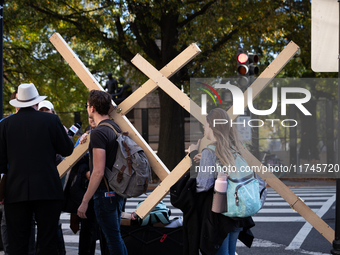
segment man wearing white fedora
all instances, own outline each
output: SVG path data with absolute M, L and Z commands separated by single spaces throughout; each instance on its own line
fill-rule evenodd
M 0 124 L 0 173 L 7 173 L 5 200 L 5 210 L 8 232 L 10 255 L 27 254 L 31 225 L 32 216 L 34 212 L 38 230 L 37 235 L 38 241 L 37 254 L 57 254 L 57 237 L 58 221 L 62 206 L 63 193 L 60 178 L 55 163 L 56 154 L 69 157 L 73 150 L 73 145 L 66 133 L 57 115 L 37 111 L 38 105 L 47 96 L 40 96 L 33 83 L 28 84 L 21 84 L 18 88 L 17 98 L 9 102 L 15 107 L 20 107 L 18 113 L 4 119 Z

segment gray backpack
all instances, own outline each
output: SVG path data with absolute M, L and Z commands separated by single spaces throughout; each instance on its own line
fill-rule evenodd
M 146 192 L 148 185 L 148 183 L 151 179 L 151 170 L 150 165 L 146 156 L 142 148 L 135 143 L 128 135 L 128 133 L 117 133 L 113 126 L 107 123 L 103 123 L 99 124 L 108 126 L 115 132 L 117 136 L 118 148 L 115 161 L 111 169 L 107 168 L 105 170 L 105 177 L 111 189 L 124 198 L 137 197 Z

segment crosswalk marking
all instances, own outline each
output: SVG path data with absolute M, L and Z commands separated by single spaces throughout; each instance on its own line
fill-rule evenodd
M 319 197 L 319 196 L 322 197 L 328 197 L 333 195 L 335 193 L 318 193 L 310 194 L 310 195 L 307 193 L 295 193 L 296 196 L 304 196 Z M 278 194 L 268 194 L 267 197 L 282 197 Z
M 268 188 L 267 198 L 263 208 L 255 215 L 252 217 L 255 222 L 307 222 L 303 217 L 293 215 L 296 213 L 289 207 L 291 206 L 271 188 Z M 324 204 L 334 195 L 336 191 L 335 187 L 303 187 L 291 188 L 291 190 L 305 202 L 316 214 Z M 274 216 L 280 214 L 284 216 Z
M 286 202 L 265 202 L 264 206 L 285 206 L 290 205 Z M 306 202 L 305 204 L 308 206 L 322 206 L 324 202 Z
M 263 208 L 258 212 L 261 213 L 293 213 L 298 214 L 297 212 L 290 208 L 288 209 L 283 208 L 285 209 L 269 209 Z M 311 209 L 315 212 L 319 210 L 317 209 Z
M 270 222 L 274 223 L 281 222 L 279 223 L 288 222 L 306 222 L 306 221 L 303 217 L 299 216 L 289 217 L 284 216 L 280 217 L 266 216 L 254 216 L 252 217 L 255 223 L 260 222 Z
M 314 200 L 327 201 L 329 198 L 329 196 L 325 197 L 312 197 L 300 196 L 301 199 L 305 201 L 310 200 L 316 201 Z M 285 201 L 282 197 L 276 198 L 267 197 L 266 200 L 267 201 Z

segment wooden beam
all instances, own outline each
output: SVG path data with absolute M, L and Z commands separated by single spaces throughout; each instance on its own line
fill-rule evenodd
M 165 92 L 171 97 L 180 105 L 197 119 L 201 122 L 205 120 L 205 116 L 202 116 L 200 111 L 201 111 L 200 107 L 193 101 L 175 85 L 165 76 L 161 73 L 155 68 L 145 59 L 138 53 L 131 61 L 136 67 L 142 71 L 145 75 L 151 79 Z
M 88 148 L 90 139 L 90 135 L 88 135 L 87 138 L 86 142 L 82 144 L 79 144 L 74 150 L 72 154 L 64 159 L 57 167 L 60 177 L 61 179 L 78 161 L 88 152 Z
M 169 171 L 163 163 L 140 135 L 134 127 L 124 115 L 146 95 L 154 90 L 157 86 L 154 82 L 149 80 L 140 88 L 131 95 L 117 107 L 117 111 L 113 111 L 110 115 L 121 128 L 122 130 L 127 131 L 133 140 L 142 147 L 151 164 L 152 169 L 162 181 L 169 173 Z M 103 90 L 102 86 L 100 85 L 79 59 L 61 36 L 57 32 L 50 37 L 51 42 L 82 81 L 89 90 Z M 188 62 L 196 56 L 200 51 L 196 44 L 192 44 L 161 70 L 164 74 L 170 77 Z M 70 169 L 70 164 L 63 164 L 60 168 L 60 172 L 65 173 Z M 80 160 L 75 157 L 72 157 L 73 160 Z M 83 151 L 84 155 L 87 151 Z
M 100 90 L 105 91 L 102 87 L 98 82 L 88 70 L 84 64 L 82 63 L 78 57 L 72 50 L 59 33 L 54 33 L 49 39 L 59 53 L 62 55 L 65 60 L 89 90 Z
M 158 72 L 162 73 L 165 77 L 170 78 L 179 70 L 196 56 L 201 52 L 197 45 L 194 43 L 189 46 L 183 51 L 175 58 Z M 121 109 L 121 115 L 125 115 L 142 99 L 147 95 L 156 89 L 159 86 L 151 79 L 150 79 L 141 86 L 132 94 L 128 98 L 118 105 L 117 109 Z

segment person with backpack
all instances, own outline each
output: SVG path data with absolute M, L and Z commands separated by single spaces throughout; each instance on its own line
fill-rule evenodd
M 204 126 L 204 136 L 211 142 L 210 144 L 215 146 L 215 150 L 209 149 L 209 146 L 203 149 L 199 162 L 199 166 L 196 179 L 196 192 L 198 200 L 206 200 L 205 202 L 199 201 L 204 207 L 200 213 L 200 219 L 204 222 L 210 221 L 212 223 L 208 226 L 202 224 L 201 235 L 205 236 L 210 232 L 215 234 L 215 245 L 211 248 L 207 245 L 200 243 L 200 249 L 202 254 L 231 255 L 235 254 L 237 238 L 242 230 L 242 237 L 248 239 L 248 247 L 250 239 L 250 245 L 253 237 L 249 237 L 249 229 L 255 225 L 251 217 L 235 218 L 228 217 L 221 213 L 211 212 L 215 181 L 217 177 L 217 171 L 210 171 L 205 169 L 214 169 L 217 163 L 223 166 L 235 165 L 235 155 L 237 154 L 242 157 L 241 143 L 238 138 L 236 129 L 230 126 L 230 119 L 226 111 L 219 108 L 217 108 L 210 111 L 206 118 L 207 121 Z M 199 143 L 193 144 L 188 148 L 191 158 L 194 151 L 198 150 Z M 217 119 L 228 120 L 227 124 L 214 124 Z M 197 162 L 197 158 L 193 162 Z M 217 241 L 219 239 L 222 241 Z
M 117 154 L 118 144 L 116 140 L 117 136 L 113 130 L 108 126 L 100 124 L 106 123 L 114 127 L 120 133 L 120 127 L 109 118 L 109 113 L 112 106 L 111 100 L 111 95 L 103 91 L 91 90 L 86 106 L 89 117 L 93 119 L 97 126 L 91 133 L 91 137 L 89 145 L 89 151 L 90 161 L 89 163 L 91 175 L 89 184 L 84 196 L 81 204 L 78 209 L 77 214 L 80 218 L 86 218 L 86 213 L 90 199 L 93 197 L 95 214 L 98 223 L 104 235 L 110 254 L 124 255 L 128 253 L 120 232 L 120 228 L 121 214 L 124 202 L 124 198 L 119 195 L 105 184 L 104 177 L 105 171 L 112 168 L 115 161 L 115 155 Z

